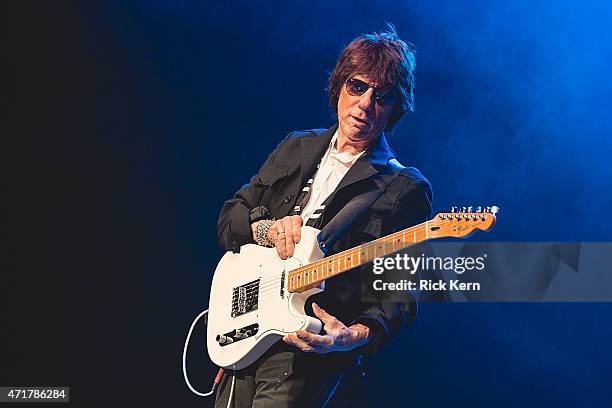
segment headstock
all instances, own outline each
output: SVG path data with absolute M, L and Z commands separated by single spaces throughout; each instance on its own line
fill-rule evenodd
M 478 229 L 485 231 L 489 230 L 496 224 L 496 215 L 501 210 L 496 206 L 492 206 L 483 208 L 479 206 L 475 211 L 471 207 L 452 207 L 450 212 L 437 214 L 432 220 L 428 222 L 429 228 L 429 238 L 455 237 L 457 238 L 466 237 Z

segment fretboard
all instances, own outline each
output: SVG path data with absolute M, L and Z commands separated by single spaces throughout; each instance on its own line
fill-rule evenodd
M 430 238 L 429 229 L 436 222 L 428 221 L 389 235 L 333 255 L 312 263 L 290 271 L 288 275 L 288 292 L 301 292 L 323 281 L 372 261 L 376 258 L 388 255 L 407 247 L 426 240 Z

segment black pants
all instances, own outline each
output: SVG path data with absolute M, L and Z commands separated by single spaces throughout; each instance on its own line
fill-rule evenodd
M 218 389 L 215 408 L 226 408 L 228 404 L 233 376 L 235 380 L 231 408 L 291 408 L 295 407 L 312 408 L 342 406 L 347 396 L 346 386 L 354 381 L 360 369 L 360 357 L 354 353 L 332 353 L 324 355 L 303 352 L 281 341 L 276 344 L 254 363 L 247 368 L 233 372 L 227 371 Z

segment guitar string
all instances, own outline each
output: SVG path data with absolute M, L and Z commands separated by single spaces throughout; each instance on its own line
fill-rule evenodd
M 344 268 L 338 271 L 332 271 L 331 276 L 335 276 L 335 274 L 349 270 L 371 261 L 369 258 L 369 250 L 374 249 L 374 259 L 379 255 L 376 252 L 377 245 L 381 247 L 382 256 L 398 251 L 423 240 L 416 240 L 416 234 L 425 231 L 432 226 L 439 226 L 438 222 L 431 220 L 391 234 L 386 236 L 339 253 L 334 255 L 332 259 L 320 260 L 310 264 L 302 266 L 288 272 L 287 279 L 297 278 L 302 280 L 307 285 L 315 282 L 306 282 L 305 273 L 311 272 L 317 274 L 315 281 L 319 280 L 318 272 L 312 272 L 317 269 L 322 268 L 324 264 L 332 263 L 332 268 L 336 261 L 339 265 L 344 261 Z M 351 257 L 364 251 L 365 262 L 360 262 L 358 266 L 351 265 L 350 269 L 345 266 Z M 281 279 L 280 277 L 276 276 L 271 278 L 260 279 L 260 290 L 265 288 Z M 415 237 L 414 241 L 406 243 L 405 235 L 412 233 Z M 399 238 L 402 238 L 400 248 L 395 248 L 395 242 L 396 237 L 400 243 Z M 392 246 L 389 252 L 387 247 L 390 243 Z M 330 277 L 329 273 L 324 279 Z
M 363 264 L 371 261 L 368 256 L 370 248 L 374 250 L 374 258 L 377 258 L 376 248 L 382 249 L 382 255 L 386 255 L 397 251 L 416 243 L 416 240 L 410 243 L 406 244 L 405 239 L 405 234 L 411 232 L 415 234 L 428 227 L 427 223 L 424 225 L 417 225 L 408 229 L 413 231 L 404 230 L 393 233 L 378 240 L 369 242 L 334 255 L 332 259 L 320 260 L 307 265 L 302 266 L 291 271 L 288 274 L 289 279 L 298 278 L 297 286 L 310 285 L 334 276 L 339 273 L 355 268 Z M 264 296 L 279 289 L 282 277 L 275 276 L 268 278 L 261 278 L 257 281 L 249 283 L 241 287 L 247 288 L 246 297 L 258 291 L 260 296 Z M 360 252 L 364 253 L 365 262 L 361 262 L 356 266 L 352 265 L 347 268 L 347 264 L 352 257 Z M 327 270 L 332 272 L 331 277 L 329 273 L 321 279 L 319 273 L 325 274 L 323 264 L 331 264 L 333 269 L 337 261 L 339 266 L 343 263 L 345 267 L 339 267 L 339 271 Z M 399 238 L 402 237 L 401 248 L 395 248 L 395 238 Z M 313 281 L 306 278 L 308 272 L 317 277 Z M 387 251 L 390 243 L 392 245 L 391 250 Z M 318 268 L 322 272 L 315 272 Z
M 300 267 L 288 272 L 288 278 L 303 276 L 304 272 L 310 272 L 314 275 L 318 275 L 316 280 L 319 280 L 319 274 L 325 274 L 324 267 L 325 264 L 331 264 L 335 266 L 336 264 L 343 265 L 338 271 L 334 271 L 323 278 L 335 276 L 335 274 L 359 267 L 365 263 L 372 261 L 374 259 L 369 259 L 368 254 L 365 255 L 365 262 L 360 262 L 355 266 L 350 259 L 355 255 L 361 252 L 369 250 L 376 247 L 379 243 L 372 245 L 368 243 L 362 246 L 334 255 L 335 259 L 324 258 L 324 260 L 320 260 Z M 281 279 L 280 277 L 273 277 L 261 281 L 265 283 L 259 287 L 265 287 L 265 285 Z M 410 244 L 403 246 L 400 248 L 394 248 L 390 251 L 383 250 L 384 255 L 403 249 Z M 388 246 L 389 243 L 382 243 L 382 245 Z M 318 269 L 322 270 L 319 272 L 314 272 Z M 344 256 L 337 256 L 341 254 Z M 350 262 L 351 265 L 347 267 Z
M 367 261 L 358 263 L 358 265 L 351 265 L 347 267 L 348 261 L 353 255 L 354 253 L 361 252 L 361 250 L 352 250 L 352 252 L 344 254 L 345 259 L 340 258 L 332 260 L 318 261 L 298 268 L 299 272 L 289 273 L 289 279 L 294 278 L 298 279 L 297 285 L 301 286 L 303 283 L 307 285 L 313 284 L 334 276 L 342 272 L 350 270 L 358 267 L 365 263 L 370 262 L 367 255 L 365 257 Z M 262 281 L 266 283 L 260 284 L 259 289 L 261 294 L 265 293 L 271 290 L 276 290 L 280 285 L 281 277 L 272 277 Z M 333 269 L 324 270 L 323 264 L 327 264 L 331 263 L 334 268 L 337 261 L 340 266 L 339 270 L 334 271 Z M 309 280 L 303 273 L 309 273 L 316 278 Z M 388 251 L 382 251 L 386 254 Z M 366 251 L 371 248 L 367 248 Z
M 416 239 L 413 242 L 405 243 L 405 234 L 409 233 L 413 233 L 416 237 L 416 233 L 428 228 L 428 222 L 412 227 L 406 230 L 399 231 L 374 241 L 369 242 L 334 255 L 334 259 L 326 259 L 317 261 L 297 268 L 288 272 L 285 279 L 298 279 L 297 286 L 308 285 L 320 282 L 339 273 L 358 267 L 372 260 L 368 257 L 370 249 L 374 249 L 374 258 L 378 256 L 376 253 L 376 248 L 382 249 L 382 256 L 393 253 L 417 243 Z M 282 277 L 275 276 L 268 278 L 260 278 L 257 282 L 252 282 L 242 287 L 247 287 L 247 300 L 251 295 L 251 301 L 257 291 L 257 296 L 258 304 L 263 304 L 270 300 L 274 300 L 269 295 L 281 289 L 281 283 Z M 324 274 L 323 265 L 332 263 L 332 269 L 337 261 L 340 270 L 334 271 L 321 279 L 318 274 Z M 357 266 L 352 264 L 351 257 L 360 253 L 364 253 L 365 262 L 359 262 Z M 308 281 L 306 277 L 309 271 L 312 276 L 316 276 L 315 281 Z M 402 237 L 400 248 L 396 248 L 394 242 L 397 237 L 399 242 Z M 346 267 L 350 260 L 352 266 Z M 389 244 L 392 244 L 390 252 L 388 249 Z M 319 272 L 314 272 L 318 269 L 322 270 Z M 344 267 L 339 266 L 344 262 Z M 429 223 L 435 226 L 437 224 Z
M 334 259 L 325 258 L 321 260 L 302 266 L 288 272 L 288 278 L 302 275 L 310 269 L 314 271 L 315 264 L 322 268 L 324 264 L 330 263 L 334 264 L 337 262 L 341 263 L 344 262 L 344 268 L 341 268 L 343 272 L 359 266 L 363 264 L 371 261 L 368 257 L 369 250 L 374 249 L 374 257 L 377 257 L 376 250 L 376 246 L 383 246 L 383 250 L 381 255 L 386 255 L 398 251 L 418 242 L 415 241 L 406 243 L 404 235 L 408 233 L 416 234 L 429 227 L 421 224 L 407 229 L 395 232 L 377 240 L 362 244 L 359 246 L 333 255 Z M 346 269 L 346 264 L 352 256 L 365 251 L 366 261 Z M 271 277 L 261 281 L 261 287 L 282 278 L 278 277 Z M 395 248 L 395 238 L 403 238 L 401 244 L 401 248 Z M 386 251 L 389 244 L 393 245 L 391 251 Z M 341 271 L 332 272 L 332 276 L 339 272 Z M 431 224 L 434 226 L 437 224 Z

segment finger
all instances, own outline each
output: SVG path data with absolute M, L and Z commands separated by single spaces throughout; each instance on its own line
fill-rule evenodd
M 326 327 L 334 329 L 340 326 L 344 326 L 336 317 L 329 314 L 317 304 L 313 302 L 312 307 L 315 314 L 324 324 Z
M 295 243 L 299 243 L 301 238 L 301 227 L 303 223 L 302 217 L 298 216 L 292 216 L 291 219 L 291 225 L 292 229 L 293 239 Z
M 298 330 L 296 333 L 297 337 L 312 347 L 317 348 L 329 348 L 334 345 L 331 336 L 323 336 L 319 335 L 303 330 Z
M 313 352 L 317 351 L 311 346 L 297 336 L 296 333 L 290 333 L 283 337 L 283 341 L 288 344 L 292 345 L 298 348 L 303 351 L 308 352 Z
M 335 319 L 335 317 L 326 312 L 323 308 L 320 307 L 317 303 L 313 302 L 312 305 L 313 311 L 317 317 L 325 323 L 326 323 L 334 319 Z
M 292 223 L 290 217 L 285 217 L 282 221 L 283 226 L 285 234 L 286 254 L 288 258 L 293 255 L 295 247 L 292 230 Z
M 277 233 L 277 238 L 275 244 L 277 251 L 278 254 L 281 259 L 287 259 L 287 252 L 286 247 L 285 234 L 283 233 L 279 233 L 278 235 Z
M 276 232 L 276 238 L 274 242 L 279 256 L 282 260 L 287 258 L 286 249 L 286 244 L 284 226 L 282 220 L 278 220 L 273 226 Z

